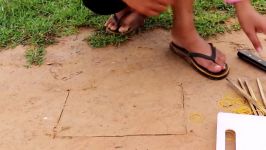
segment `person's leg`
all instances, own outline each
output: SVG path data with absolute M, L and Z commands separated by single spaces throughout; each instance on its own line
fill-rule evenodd
M 104 26 L 110 30 L 114 31 L 118 30 L 120 33 L 124 33 L 133 28 L 134 29 L 139 27 L 143 25 L 144 23 L 145 18 L 144 16 L 128 7 L 122 0 L 107 0 L 109 1 L 103 0 L 83 0 L 84 5 L 91 10 L 96 13 L 102 15 L 106 15 L 115 14 L 118 20 L 121 20 L 118 22 L 112 17 L 110 17 L 106 22 Z M 122 20 L 119 19 L 123 18 L 122 19 Z M 117 24 L 120 23 L 120 25 Z M 116 28 L 120 27 L 119 28 L 119 29 Z
M 125 3 L 121 0 L 107 0 L 109 1 L 103 0 L 83 0 L 83 4 L 89 9 L 95 13 L 101 15 L 107 15 L 116 14 L 117 19 L 121 19 L 120 18 L 128 13 L 129 13 L 130 10 Z M 115 19 L 112 17 L 110 17 L 105 24 L 105 26 L 112 30 L 116 30 L 118 25 L 117 24 L 117 20 L 113 20 Z
M 194 25 L 193 4 L 194 0 L 174 0 L 173 8 L 174 14 L 174 22 L 173 26 L 172 33 L 173 42 L 177 45 L 183 47 L 192 52 L 201 53 L 207 55 L 211 55 L 211 49 L 209 45 L 198 33 Z M 224 70 L 225 62 L 225 57 L 221 52 L 217 51 L 217 56 L 216 63 L 212 62 L 212 61 L 201 58 L 195 58 L 198 64 L 199 64 L 207 69 L 212 72 L 220 72 L 223 68 Z

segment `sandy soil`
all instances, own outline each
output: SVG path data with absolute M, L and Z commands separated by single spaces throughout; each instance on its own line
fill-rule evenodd
M 112 47 L 93 49 L 83 40 L 92 32 L 88 29 L 81 29 L 79 34 L 58 39 L 58 44 L 48 47 L 45 64 L 39 67 L 26 68 L 24 54 L 26 48 L 21 46 L 11 50 L 5 50 L 0 53 L 0 104 L 1 108 L 0 113 L 0 149 L 7 150 L 38 150 L 54 149 L 75 150 L 89 149 L 94 150 L 111 150 L 115 149 L 136 150 L 215 150 L 216 122 L 216 116 L 219 111 L 225 111 L 217 105 L 224 96 L 234 92 L 225 80 L 219 81 L 211 81 L 201 76 L 179 57 L 174 55 L 168 48 L 170 37 L 169 32 L 159 29 L 138 35 L 128 42 L 118 47 Z M 236 48 L 252 47 L 243 33 L 239 32 L 222 35 L 210 40 L 227 55 L 231 70 L 230 78 L 234 79 L 241 77 L 249 80 L 254 85 L 256 77 L 261 77 L 265 86 L 266 82 L 265 73 L 239 60 L 236 55 Z M 261 37 L 263 43 L 266 48 L 266 41 Z

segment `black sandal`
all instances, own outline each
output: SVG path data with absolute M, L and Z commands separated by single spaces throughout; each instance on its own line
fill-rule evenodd
M 211 72 L 196 62 L 195 57 L 198 57 L 213 61 L 215 64 L 217 49 L 212 45 L 214 44 L 210 43 L 209 44 L 211 48 L 212 52 L 211 56 L 209 56 L 199 53 L 194 53 L 190 52 L 186 49 L 175 44 L 176 43 L 171 42 L 170 45 L 170 49 L 175 53 L 186 57 L 186 59 L 198 72 L 207 77 L 210 79 L 215 80 L 220 80 L 228 76 L 230 69 L 230 67 L 226 64 L 224 69 L 221 71 L 217 73 Z

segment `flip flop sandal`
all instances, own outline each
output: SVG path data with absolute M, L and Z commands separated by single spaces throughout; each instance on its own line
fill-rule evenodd
M 228 76 L 230 69 L 230 67 L 226 64 L 224 69 L 221 71 L 217 73 L 211 72 L 204 67 L 197 63 L 195 59 L 193 58 L 198 57 L 213 61 L 215 63 L 216 58 L 217 50 L 213 45 L 214 44 L 210 43 L 209 44 L 211 48 L 212 52 L 211 56 L 209 56 L 199 53 L 194 53 L 190 52 L 186 49 L 177 45 L 172 42 L 170 44 L 170 49 L 175 53 L 179 55 L 184 56 L 187 61 L 200 73 L 210 79 L 215 80 L 220 80 Z
M 121 27 L 120 23 L 121 25 L 121 21 L 124 17 L 124 16 L 128 16 L 126 15 L 122 16 L 121 18 L 118 18 L 116 14 L 114 14 L 111 16 L 113 20 L 117 25 L 117 29 L 115 30 L 111 30 L 110 28 L 106 27 L 106 32 L 110 33 L 111 34 L 120 34 L 119 32 L 119 28 Z
M 107 32 L 111 34 L 116 34 L 125 35 L 134 34 L 140 30 L 140 26 L 142 25 L 136 25 L 128 29 L 128 31 L 124 32 L 123 33 L 119 32 L 119 28 L 123 25 L 121 25 L 121 21 L 131 13 L 128 13 L 123 16 L 119 18 L 118 18 L 116 14 L 112 15 L 112 19 L 116 22 L 117 26 L 117 29 L 115 30 L 111 30 L 111 29 L 107 27 L 106 29 L 106 33 Z

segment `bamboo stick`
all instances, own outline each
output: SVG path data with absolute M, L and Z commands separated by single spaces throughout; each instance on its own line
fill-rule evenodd
M 258 114 L 253 104 L 251 103 L 245 98 L 249 105 L 254 115 L 258 115 Z M 238 83 L 239 81 L 240 86 L 243 90 L 247 91 L 243 82 L 239 77 L 238 79 Z
M 264 94 L 264 90 L 260 80 L 261 79 L 257 78 L 257 81 L 259 89 L 263 103 L 266 108 L 266 99 Z
M 245 83 L 249 92 L 251 97 L 258 103 L 259 103 L 258 99 L 257 99 L 253 89 L 252 88 L 252 87 L 246 79 L 245 82 Z M 259 110 L 256 108 L 257 111 L 259 116 L 263 116 L 263 113 Z
M 251 103 L 260 110 L 261 110 L 261 111 L 264 115 L 266 114 L 266 110 L 263 108 L 265 107 L 263 107 L 254 100 L 247 92 L 242 89 L 240 88 L 242 87 L 240 87 L 234 83 L 229 79 L 227 78 L 226 80 L 241 94 Z

